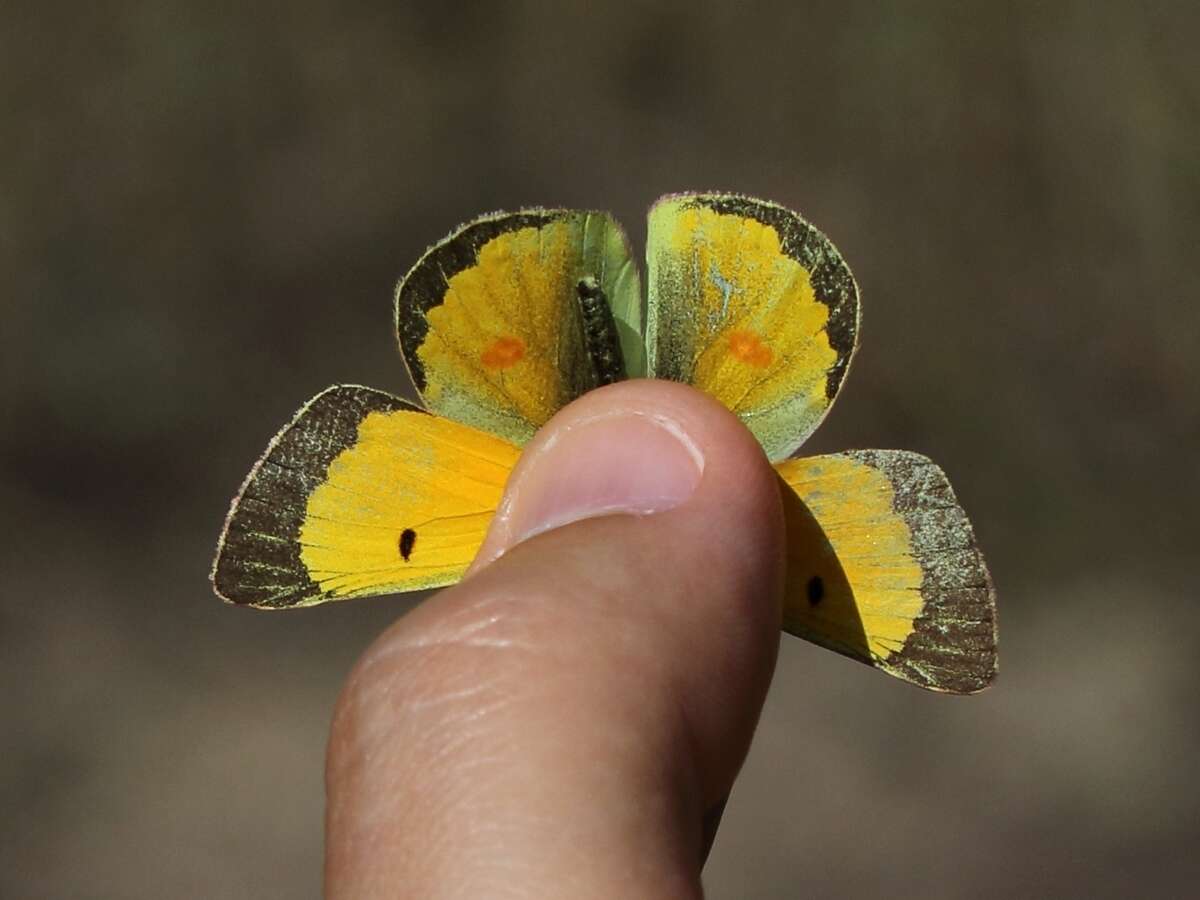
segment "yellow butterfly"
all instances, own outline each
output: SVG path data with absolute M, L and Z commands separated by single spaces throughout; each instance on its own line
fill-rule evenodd
M 334 386 L 313 398 L 271 442 L 233 501 L 211 575 L 217 594 L 230 602 L 265 608 L 300 607 L 353 597 L 441 587 L 459 581 L 484 538 L 522 445 L 562 406 L 594 387 L 626 377 L 655 377 L 689 383 L 725 403 L 759 439 L 782 479 L 788 530 L 788 567 L 784 627 L 792 633 L 929 689 L 967 694 L 988 686 L 996 671 L 996 624 L 993 586 L 969 522 L 942 471 L 925 457 L 907 451 L 873 450 L 788 459 L 828 413 L 856 348 L 860 316 L 857 284 L 833 243 L 799 215 L 770 202 L 729 194 L 682 194 L 663 197 L 649 212 L 646 291 L 621 228 L 604 212 L 535 209 L 484 216 L 463 226 L 426 252 L 395 290 L 395 321 L 402 355 L 426 408 L 363 386 Z

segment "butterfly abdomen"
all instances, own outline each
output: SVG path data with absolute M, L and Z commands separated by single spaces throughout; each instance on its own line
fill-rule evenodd
M 626 370 L 615 318 L 608 301 L 598 281 L 592 277 L 585 277 L 578 282 L 576 292 L 585 347 L 592 366 L 594 377 L 594 386 L 598 387 L 626 379 Z

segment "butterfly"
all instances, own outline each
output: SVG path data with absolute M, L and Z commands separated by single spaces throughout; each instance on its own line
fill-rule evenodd
M 857 347 L 860 321 L 859 289 L 844 259 L 828 238 L 799 215 L 777 204 L 735 194 L 687 193 L 665 196 L 649 211 L 645 289 L 622 228 L 605 212 L 537 208 L 482 216 L 455 230 L 420 258 L 395 289 L 394 317 L 401 353 L 424 407 L 368 387 L 335 385 L 311 399 L 271 441 L 230 506 L 210 578 L 218 595 L 231 603 L 271 609 L 309 606 L 348 598 L 443 587 L 459 581 L 480 546 L 522 447 L 556 411 L 588 390 L 623 378 L 652 377 L 688 383 L 725 403 L 757 437 L 780 477 L 788 532 L 784 630 L 927 689 L 966 694 L 986 688 L 997 670 L 994 588 L 971 526 L 942 470 L 923 455 L 901 450 L 865 450 L 797 458 L 792 456 L 829 412 Z

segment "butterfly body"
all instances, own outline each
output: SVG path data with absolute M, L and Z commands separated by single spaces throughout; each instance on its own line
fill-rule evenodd
M 616 320 L 608 301 L 596 278 L 589 276 L 579 280 L 576 293 L 580 310 L 582 338 L 591 364 L 594 386 L 599 387 L 622 380 L 627 376 Z
M 966 694 L 986 686 L 996 672 L 994 591 L 971 527 L 941 470 L 924 457 L 903 451 L 867 451 L 788 459 L 828 413 L 857 347 L 860 296 L 853 275 L 830 240 L 794 212 L 772 203 L 724 193 L 665 196 L 650 210 L 645 292 L 623 231 L 606 213 L 568 210 L 533 210 L 484 216 L 458 229 L 424 254 L 396 288 L 395 321 L 403 357 L 425 409 L 368 388 L 337 385 L 310 401 L 271 443 L 235 500 L 219 544 L 212 577 L 218 594 L 232 602 L 269 608 L 303 606 L 351 597 L 445 586 L 460 579 L 482 541 L 522 445 L 561 407 L 591 389 L 628 377 L 657 377 L 689 383 L 717 398 L 741 418 L 776 465 L 788 520 L 788 572 L 784 629 L 925 688 Z

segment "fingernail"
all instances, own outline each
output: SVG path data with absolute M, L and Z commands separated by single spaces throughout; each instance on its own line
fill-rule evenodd
M 502 535 L 493 558 L 514 545 L 544 531 L 587 518 L 620 513 L 644 515 L 667 511 L 684 503 L 694 492 L 703 471 L 703 455 L 681 426 L 665 417 L 622 411 L 573 423 L 547 439 L 521 466 L 509 486 L 500 511 Z

